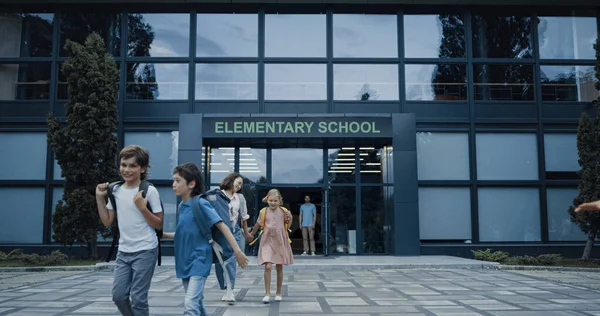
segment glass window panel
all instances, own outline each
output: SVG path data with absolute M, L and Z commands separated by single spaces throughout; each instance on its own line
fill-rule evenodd
M 235 171 L 235 151 L 234 147 L 222 147 L 220 148 L 210 148 L 209 158 L 208 162 L 209 178 L 209 183 L 214 184 L 218 186 L 227 175 Z
M 2 144 L 2 153 L 0 156 L 0 180 L 42 180 L 46 178 L 45 174 L 46 168 L 47 139 L 45 133 L 27 133 L 13 132 L 9 133 L 3 132 L 0 135 L 0 144 Z
M 325 57 L 326 53 L 326 14 L 317 15 L 273 14 L 267 14 L 265 17 L 265 53 L 266 57 Z
M 189 56 L 190 18 L 190 14 L 147 14 L 133 13 L 128 15 L 128 45 L 127 49 L 129 57 L 176 57 Z
M 157 187 L 160 197 L 163 203 L 164 218 L 163 223 L 163 231 L 168 232 L 175 232 L 177 223 L 176 220 L 177 198 L 173 191 L 172 187 Z
M 533 43 L 532 39 L 533 27 L 530 16 L 500 16 L 495 13 L 491 12 L 486 14 L 477 14 L 473 16 L 473 57 L 478 58 L 533 58 Z
M 419 221 L 420 239 L 434 241 L 439 240 L 466 241 L 472 239 L 471 222 L 471 213 L 470 188 L 447 188 L 423 187 L 419 189 Z
M 257 100 L 257 64 L 196 64 L 196 99 L 201 100 Z
M 329 194 L 330 208 L 331 233 L 330 248 L 330 253 L 343 253 L 356 254 L 357 245 L 356 244 L 356 187 L 332 187 Z
M 38 188 L 5 187 L 0 189 L 0 200 L 4 211 L 0 212 L 0 243 L 25 243 L 29 244 L 42 243 L 43 239 L 43 229 L 45 188 Z M 35 167 L 23 161 L 22 164 L 28 167 Z
M 397 15 L 360 14 L 333 14 L 333 43 L 334 57 L 398 57 L 397 24 Z
M 240 147 L 239 160 L 239 173 L 248 181 L 258 183 L 266 183 L 266 157 L 267 153 L 266 149 L 244 147 Z
M 478 193 L 479 221 L 479 233 L 481 242 L 528 242 L 541 241 L 540 207 L 539 190 L 536 188 L 479 188 Z
M 414 65 L 405 65 L 405 77 L 408 79 L 405 85 L 406 97 L 407 100 L 468 100 L 467 90 L 466 65 L 462 64 L 444 64 Z
M 463 15 L 459 14 L 443 14 L 441 15 L 404 15 L 404 35 L 405 57 L 410 58 L 466 58 L 465 24 Z
M 0 57 L 48 57 L 52 56 L 53 27 L 54 14 L 45 14 L 25 13 L 21 14 L 13 13 L 0 13 L 0 30 L 2 30 L 0 45 Z
M 49 99 L 50 83 L 50 63 L 20 63 L 18 64 L 0 64 L 0 100 L 45 100 Z
M 330 183 L 355 183 L 356 181 L 355 177 L 356 173 L 356 154 L 355 147 L 342 147 L 344 148 L 328 149 L 328 179 Z M 364 161 L 364 158 L 360 157 L 360 162 Z
M 595 53 L 593 45 L 598 37 L 597 20 L 593 17 L 539 17 L 538 31 L 540 58 L 545 59 L 595 59 Z
M 470 175 L 469 144 L 468 133 L 442 133 L 418 132 L 416 136 L 417 138 L 417 148 L 418 180 L 470 180 Z
M 69 12 L 61 14 L 60 25 L 60 55 L 66 57 L 67 53 L 64 48 L 67 39 L 83 44 L 88 35 L 94 32 L 98 33 L 104 39 L 107 51 L 115 56 L 120 56 L 120 34 L 121 14 L 81 12 Z M 141 27 L 136 24 L 135 27 Z
M 588 102 L 597 100 L 599 96 L 599 91 L 595 88 L 595 84 L 599 81 L 595 78 L 595 71 L 593 66 L 541 66 L 541 74 L 542 100 L 547 101 L 571 101 Z
M 173 171 L 178 164 L 178 131 L 174 131 L 172 132 L 126 132 L 124 138 L 125 146 L 132 145 L 138 145 L 143 147 L 149 152 L 150 158 L 150 167 L 148 170 L 148 179 L 152 180 L 159 179 L 168 180 L 172 179 Z
M 254 57 L 258 56 L 258 15 L 254 14 L 214 14 L 198 14 L 197 19 L 197 48 L 196 55 L 199 57 Z
M 361 189 L 361 213 L 361 225 L 363 237 L 363 247 L 362 252 L 367 254 L 374 253 L 382 254 L 391 252 L 392 217 L 394 205 L 393 196 L 393 187 L 371 186 L 363 186 Z
M 551 241 L 587 241 L 587 236 L 575 223 L 571 222 L 568 210 L 571 205 L 573 205 L 573 199 L 578 195 L 579 191 L 577 188 L 547 188 L 547 204 L 549 239 Z
M 502 133 L 494 134 L 483 133 L 476 135 L 477 175 L 479 180 L 536 180 L 539 178 L 538 173 L 538 164 L 536 134 L 518 134 Z
M 544 137 L 545 161 L 545 166 L 547 171 L 572 172 L 581 170 L 578 160 L 579 160 L 577 145 L 577 134 L 545 134 Z
M 475 90 L 475 100 L 510 101 L 523 101 L 534 100 L 533 69 L 533 65 L 490 65 L 474 64 Z
M 62 100 L 67 100 L 69 99 L 67 79 L 66 78 L 62 71 L 62 68 L 64 64 L 65 63 L 61 62 L 59 63 L 58 64 L 58 81 L 56 82 L 57 86 L 57 99 Z M 116 88 L 117 96 L 117 100 L 119 97 L 119 85 L 118 80 L 117 78 Z M 114 64 L 116 68 L 120 73 L 120 67 L 119 63 Z
M 319 184 L 323 183 L 323 149 L 301 148 L 282 148 L 280 149 L 272 149 L 272 183 L 278 183 Z
M 188 100 L 188 64 L 140 63 L 127 63 L 127 68 L 126 99 L 153 100 Z
M 391 170 L 393 163 L 392 156 L 392 148 L 387 146 L 381 147 L 383 146 L 369 147 L 365 146 L 363 147 L 359 147 L 360 165 L 360 178 L 361 183 L 393 183 L 393 170 Z
M 322 64 L 265 64 L 265 100 L 326 100 L 327 96 L 326 89 L 326 65 Z
M 357 100 L 361 101 L 372 100 L 399 100 L 398 79 L 398 65 L 354 65 L 336 64 L 334 67 L 334 100 Z

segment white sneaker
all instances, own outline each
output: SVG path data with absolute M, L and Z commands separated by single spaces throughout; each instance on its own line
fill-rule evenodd
M 316 256 L 315 252 L 312 252 L 312 256 Z
M 226 292 L 221 299 L 221 301 L 227 301 L 228 295 L 230 293 Z
M 301 256 L 306 256 L 307 254 L 307 252 L 306 251 L 302 253 Z
M 270 301 L 270 296 L 264 296 L 262 300 L 262 301 L 264 304 L 268 304 Z
M 236 301 L 234 292 L 232 291 L 234 290 L 228 290 L 226 294 L 225 295 L 226 297 L 225 301 L 226 301 L 231 305 L 233 305 L 235 302 Z
M 282 301 L 282 296 L 279 296 L 279 295 L 275 297 L 275 301 Z

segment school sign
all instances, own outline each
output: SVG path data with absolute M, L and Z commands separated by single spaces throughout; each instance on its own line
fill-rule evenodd
M 203 137 L 295 137 L 299 138 L 314 137 L 391 137 L 391 117 L 326 117 L 322 118 L 314 117 L 278 117 L 274 118 L 264 117 L 230 117 L 226 118 L 216 117 L 203 117 Z

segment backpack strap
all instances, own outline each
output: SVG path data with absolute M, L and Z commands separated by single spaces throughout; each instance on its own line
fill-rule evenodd
M 114 195 L 114 189 L 116 185 L 121 185 L 125 182 L 121 180 L 122 181 L 118 181 L 110 183 L 107 188 L 107 196 L 111 204 L 112 208 L 115 213 L 117 212 L 117 208 L 116 201 Z M 115 248 L 118 241 L 119 237 L 118 225 L 112 224 L 112 238 L 113 238 L 109 252 L 106 258 L 106 262 L 109 262 L 111 259 Z M 115 220 L 116 222 L 116 217 Z
M 201 233 L 212 245 L 213 241 L 211 229 L 205 224 L 208 222 L 205 216 L 200 207 L 200 197 L 204 198 L 205 194 L 202 194 L 202 196 L 194 196 L 191 201 L 194 218 Z

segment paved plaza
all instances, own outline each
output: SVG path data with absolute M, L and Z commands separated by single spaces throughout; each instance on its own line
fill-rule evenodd
M 239 272 L 237 280 L 237 303 L 232 307 L 219 300 L 223 293 L 218 289 L 214 275 L 210 277 L 205 294 L 205 302 L 211 315 L 227 316 L 324 315 L 457 315 L 524 315 L 600 315 L 600 273 L 592 272 L 557 271 L 509 271 L 485 268 L 374 268 L 361 266 L 342 268 L 311 267 L 301 264 L 284 270 L 283 302 L 267 304 L 261 302 L 264 291 L 262 270 L 254 268 Z M 0 272 L 0 315 L 119 315 L 110 298 L 112 271 L 52 271 L 48 272 Z M 182 315 L 183 291 L 180 280 L 176 278 L 172 268 L 163 266 L 156 270 L 150 292 L 151 315 Z M 273 273 L 273 290 L 275 285 L 275 273 Z

